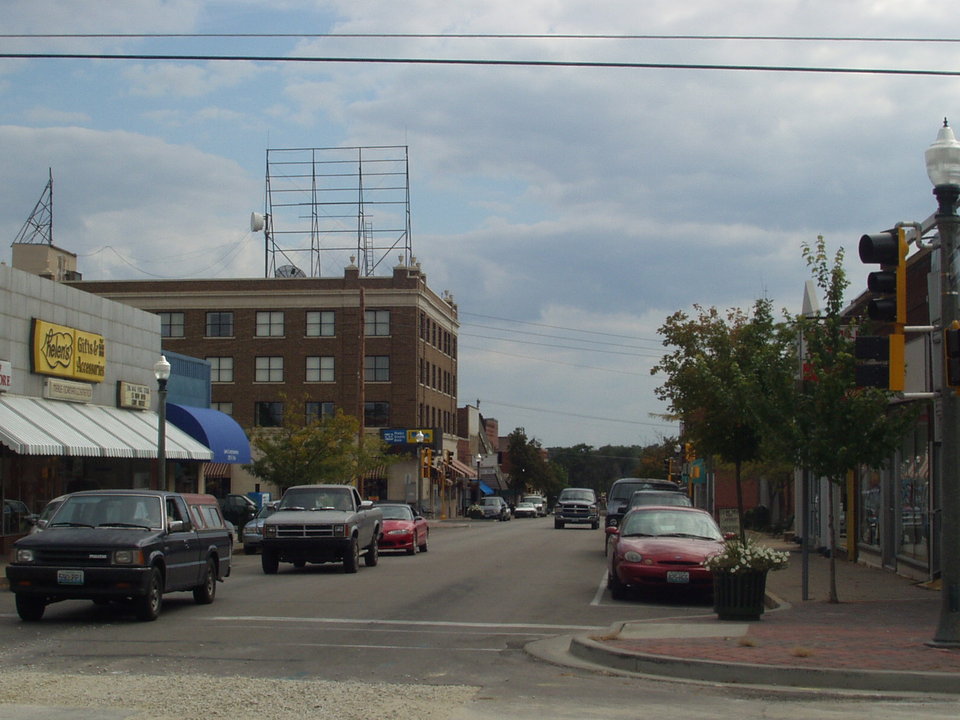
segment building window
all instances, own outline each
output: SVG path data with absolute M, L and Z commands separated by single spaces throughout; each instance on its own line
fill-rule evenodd
M 233 326 L 233 312 L 206 312 L 206 337 L 233 337 L 234 333 Z
M 227 415 L 233 415 L 233 402 L 211 402 L 211 408 L 219 411 Z
M 211 364 L 211 382 L 233 382 L 233 372 L 234 368 L 233 357 L 206 357 L 205 360 Z
M 306 316 L 306 336 L 311 337 L 333 337 L 335 334 L 335 315 L 334 311 L 307 311 Z
M 306 373 L 305 380 L 308 382 L 335 382 L 334 367 L 334 356 L 308 356 L 306 359 Z
M 283 423 L 283 402 L 277 402 L 263 401 L 255 403 L 255 417 L 254 421 L 257 426 L 266 427 L 280 427 Z
M 305 404 L 305 418 L 307 423 L 315 422 L 328 417 L 332 417 L 335 413 L 335 404 L 332 402 L 308 401 Z
M 161 337 L 165 338 L 184 337 L 184 312 L 160 312 L 159 314 L 161 321 Z
M 258 311 L 256 314 L 256 337 L 282 337 L 284 334 L 284 313 L 281 311 Z
M 366 356 L 364 359 L 364 378 L 365 382 L 389 382 L 390 378 L 390 360 L 389 356 Z
M 390 310 L 365 310 L 364 317 L 364 334 L 367 336 L 388 336 L 390 333 Z
M 364 423 L 366 427 L 386 427 L 390 425 L 390 406 L 388 402 L 364 402 Z
M 283 356 L 258 356 L 255 360 L 255 382 L 283 382 Z

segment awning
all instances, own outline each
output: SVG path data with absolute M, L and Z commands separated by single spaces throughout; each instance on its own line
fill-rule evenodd
M 230 465 L 227 463 L 214 463 L 205 463 L 203 467 L 205 478 L 228 478 L 231 476 L 230 469 Z
M 476 478 L 476 468 L 472 468 L 454 458 L 452 458 L 449 463 L 457 475 L 472 478 Z
M 166 412 L 167 420 L 196 440 L 209 448 L 213 453 L 212 461 L 222 463 L 250 463 L 250 447 L 249 442 L 242 428 L 232 417 L 218 410 L 168 403 Z
M 492 495 L 493 491 L 487 484 L 482 481 L 479 481 L 479 487 L 484 495 Z
M 97 405 L 63 402 L 41 398 L 0 394 L 0 442 L 18 454 L 39 455 L 139 458 L 157 458 L 158 416 L 155 412 L 121 409 Z M 210 450 L 168 422 L 165 433 L 165 456 L 173 460 L 209 460 L 212 454 Z

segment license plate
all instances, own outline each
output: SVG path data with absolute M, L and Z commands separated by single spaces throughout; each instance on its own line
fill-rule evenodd
M 57 578 L 58 584 L 67 585 L 84 585 L 84 570 L 57 570 Z
M 666 579 L 668 583 L 689 583 L 689 572 L 683 571 L 668 571 L 666 575 Z

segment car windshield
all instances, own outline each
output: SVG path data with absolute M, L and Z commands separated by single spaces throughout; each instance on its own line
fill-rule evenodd
M 381 507 L 384 519 L 414 521 L 414 516 L 412 511 L 407 505 L 384 505 L 379 507 Z
M 54 516 L 50 527 L 67 526 L 152 528 L 161 528 L 162 518 L 160 498 L 155 496 L 121 495 L 104 494 L 72 496 L 66 499 Z
M 268 517 L 274 513 L 277 509 L 275 504 L 271 503 L 269 504 L 264 504 L 257 513 L 255 517 L 261 519 Z
M 329 510 L 348 511 L 353 509 L 350 491 L 346 488 L 341 489 L 333 488 L 301 488 L 289 490 L 281 500 L 278 510 L 284 511 L 301 510 Z
M 563 490 L 560 496 L 560 501 L 584 501 L 593 502 L 595 497 L 592 491 L 586 490 Z
M 638 536 L 657 537 L 687 537 L 714 540 L 723 540 L 722 536 L 715 522 L 709 515 L 699 511 L 690 512 L 663 510 L 635 510 L 625 516 L 620 531 L 622 537 Z
M 482 505 L 499 505 L 500 501 L 499 497 L 488 497 L 482 499 Z

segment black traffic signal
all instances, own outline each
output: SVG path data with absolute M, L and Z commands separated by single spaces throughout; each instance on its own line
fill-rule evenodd
M 906 259 L 908 248 L 903 227 L 896 231 L 862 235 L 859 244 L 859 255 L 862 262 L 881 265 L 880 270 L 868 273 L 867 284 L 868 290 L 875 295 L 868 303 L 867 314 L 872 320 L 889 324 L 889 334 L 882 336 L 858 336 L 855 341 L 855 358 L 867 362 L 856 365 L 856 384 L 861 387 L 880 387 L 895 391 L 904 391 L 905 367 L 904 354 L 905 342 L 904 329 L 906 322 Z

